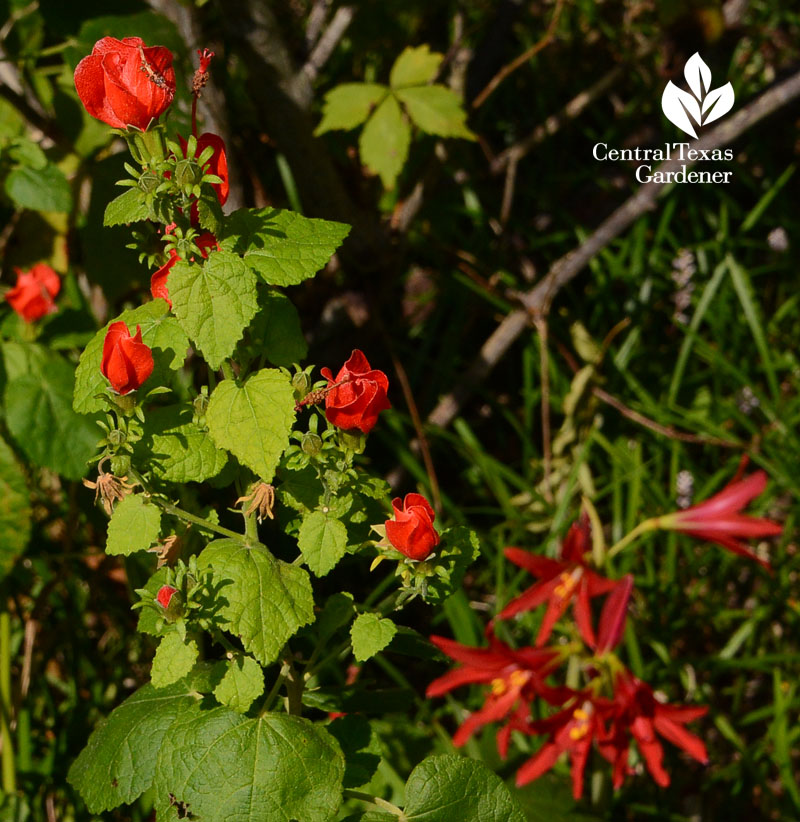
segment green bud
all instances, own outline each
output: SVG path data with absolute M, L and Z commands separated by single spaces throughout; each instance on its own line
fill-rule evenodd
M 360 454 L 364 452 L 366 443 L 366 435 L 357 429 L 350 430 L 339 430 L 339 440 L 342 447 L 356 454 Z
M 145 193 L 151 193 L 155 191 L 160 182 L 160 177 L 151 171 L 145 170 L 138 179 L 138 187 Z
M 108 440 L 111 445 L 118 447 L 124 444 L 127 440 L 127 434 L 123 431 L 119 429 L 114 429 L 109 432 L 108 436 Z
M 297 372 L 292 378 L 292 385 L 299 398 L 303 398 L 310 391 L 311 385 L 311 381 L 309 375 L 304 372 Z
M 308 432 L 303 435 L 301 446 L 302 451 L 309 456 L 314 457 L 318 455 L 321 452 L 323 444 L 322 438 L 316 433 Z
M 177 162 L 176 165 L 174 178 L 177 185 L 182 188 L 194 186 L 198 184 L 202 181 L 203 171 L 201 167 L 193 161 L 184 159 Z
M 209 398 L 207 394 L 201 393 L 194 399 L 193 404 L 194 411 L 197 417 L 201 418 L 205 416 L 209 402 Z

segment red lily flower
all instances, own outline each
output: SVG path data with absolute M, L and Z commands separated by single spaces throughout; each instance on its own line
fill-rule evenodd
M 574 692 L 574 696 L 565 708 L 547 719 L 527 723 L 516 728 L 530 734 L 549 733 L 549 738 L 536 754 L 521 766 L 516 775 L 516 785 L 521 787 L 538 778 L 553 767 L 562 754 L 567 753 L 571 761 L 573 796 L 577 801 L 583 795 L 584 773 L 593 741 L 603 739 L 606 735 L 603 717 L 612 708 L 610 701 L 582 692 Z
M 767 570 L 771 570 L 768 562 L 760 558 L 743 543 L 742 539 L 779 535 L 783 531 L 782 526 L 769 520 L 742 514 L 741 510 L 753 499 L 764 491 L 768 478 L 764 471 L 757 471 L 744 479 L 731 482 L 721 491 L 704 502 L 680 511 L 656 519 L 658 527 L 682 532 L 703 540 L 715 543 L 737 554 L 755 560 Z
M 529 588 L 509 603 L 498 616 L 504 620 L 525 611 L 530 611 L 547 601 L 547 608 L 535 644 L 537 648 L 546 643 L 557 620 L 565 613 L 571 601 L 575 601 L 575 617 L 580 631 L 589 644 L 593 644 L 594 638 L 591 622 L 590 598 L 611 592 L 617 582 L 605 578 L 590 569 L 584 558 L 591 547 L 591 537 L 588 516 L 584 513 L 579 520 L 572 525 L 562 545 L 560 561 L 536 555 L 515 547 L 505 548 L 505 555 L 510 561 L 540 578 L 539 582 Z
M 707 714 L 708 706 L 686 706 L 665 704 L 657 700 L 650 686 L 635 677 L 628 670 L 623 670 L 614 678 L 614 714 L 608 734 L 599 746 L 604 757 L 614 764 L 614 785 L 619 788 L 628 770 L 627 762 L 628 758 L 629 735 L 635 739 L 647 767 L 657 784 L 663 788 L 670 784 L 670 776 L 663 767 L 663 748 L 658 736 L 663 737 L 703 764 L 709 762 L 704 742 L 688 731 L 683 725 Z
M 560 689 L 551 688 L 543 683 L 543 677 L 557 666 L 561 654 L 559 650 L 526 648 L 514 650 L 490 634 L 488 648 L 477 648 L 463 645 L 455 641 L 437 636 L 430 636 L 431 642 L 447 655 L 463 664 L 430 683 L 426 691 L 426 697 L 438 697 L 462 685 L 478 683 L 492 685 L 483 707 L 468 717 L 452 738 L 456 746 L 464 745 L 475 732 L 488 723 L 502 720 L 520 711 L 526 712 L 528 703 L 538 694 L 558 699 Z

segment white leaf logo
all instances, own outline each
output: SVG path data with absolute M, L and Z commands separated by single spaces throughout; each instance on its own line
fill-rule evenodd
M 684 75 L 691 92 L 683 91 L 670 80 L 664 90 L 662 97 L 662 108 L 664 113 L 673 124 L 692 137 L 697 138 L 695 125 L 701 126 L 723 117 L 734 105 L 734 91 L 730 82 L 716 89 L 711 90 L 711 71 L 699 54 L 695 53 L 687 62 L 684 69 Z

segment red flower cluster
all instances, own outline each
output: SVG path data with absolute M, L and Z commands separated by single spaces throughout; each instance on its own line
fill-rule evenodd
M 115 128 L 145 130 L 171 105 L 175 92 L 175 74 L 172 64 L 172 54 L 167 48 L 160 46 L 147 47 L 139 37 L 128 37 L 121 40 L 106 36 L 96 43 L 91 54 L 79 62 L 74 75 L 75 86 L 82 103 L 90 115 Z
M 16 313 L 27 322 L 33 322 L 57 310 L 54 300 L 61 288 L 61 283 L 58 274 L 49 266 L 43 263 L 38 263 L 26 272 L 16 268 L 17 278 L 17 285 L 5 293 L 5 299 Z
M 123 321 L 117 321 L 109 326 L 104 342 L 101 366 L 101 372 L 109 381 L 113 390 L 120 395 L 128 394 L 138 389 L 150 376 L 154 367 L 154 362 L 151 349 L 143 343 L 141 328 L 137 326 L 135 335 L 131 336 L 129 329 Z
M 506 757 L 513 730 L 530 736 L 546 735 L 545 743 L 517 771 L 517 785 L 524 785 L 548 771 L 564 753 L 570 757 L 574 798 L 582 797 L 586 764 L 593 745 L 613 766 L 614 787 L 619 787 L 631 771 L 628 760 L 631 743 L 635 741 L 652 776 L 660 786 L 668 784 L 670 778 L 662 766 L 663 750 L 659 737 L 668 740 L 702 762 L 708 761 L 703 743 L 685 729 L 684 724 L 703 715 L 708 708 L 665 705 L 656 699 L 650 687 L 630 674 L 613 654 L 623 635 L 633 579 L 629 574 L 616 582 L 603 577 L 588 567 L 587 555 L 591 545 L 589 522 L 585 515 L 572 526 L 563 544 L 559 561 L 536 556 L 513 547 L 506 550 L 507 557 L 541 579 L 513 601 L 498 615 L 501 620 L 547 604 L 535 646 L 514 650 L 498 640 L 490 624 L 488 649 L 475 649 L 433 635 L 431 642 L 461 665 L 429 685 L 427 696 L 440 696 L 461 685 L 479 683 L 491 686 L 482 708 L 467 718 L 453 737 L 455 745 L 463 745 L 476 730 L 491 722 L 504 722 L 497 734 L 498 751 Z M 542 647 L 571 602 L 578 631 L 593 654 L 582 667 L 589 681 L 583 690 L 550 685 L 546 680 L 576 648 L 569 645 Z M 539 698 L 560 710 L 545 719 L 531 720 L 530 705 Z M 591 598 L 605 595 L 596 632 L 591 613 Z
M 432 507 L 422 495 L 415 493 L 408 493 L 403 500 L 395 498 L 392 503 L 394 518 L 385 522 L 386 536 L 393 547 L 411 559 L 419 561 L 426 559 L 440 541 L 439 535 L 433 525 L 435 513 Z
M 363 352 L 356 348 L 334 379 L 329 368 L 322 368 L 321 374 L 329 383 L 325 397 L 326 409 L 326 417 L 333 425 L 346 430 L 358 429 L 365 434 L 369 433 L 376 423 L 381 411 L 392 408 L 387 396 L 388 386 L 388 379 L 382 371 L 372 369 Z

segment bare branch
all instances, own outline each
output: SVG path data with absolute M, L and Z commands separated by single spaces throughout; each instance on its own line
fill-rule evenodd
M 328 61 L 352 20 L 355 14 L 355 8 L 351 6 L 342 6 L 336 12 L 329 26 L 321 36 L 301 71 L 305 74 L 311 83 L 315 80 L 319 72 Z

